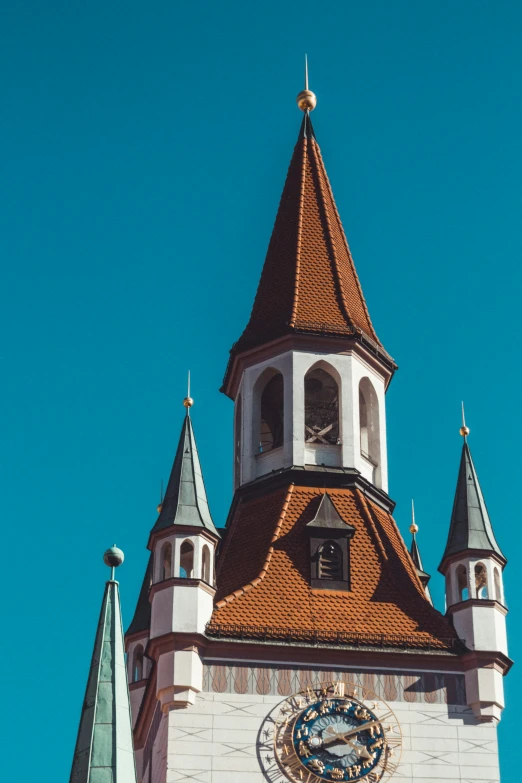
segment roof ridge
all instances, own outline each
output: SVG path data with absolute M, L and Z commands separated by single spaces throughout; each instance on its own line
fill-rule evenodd
M 298 215 L 297 241 L 296 256 L 296 264 L 294 286 L 294 299 L 290 321 L 290 327 L 295 328 L 299 295 L 300 270 L 302 241 L 302 230 L 304 210 L 305 178 L 306 180 L 306 155 L 308 140 L 306 135 L 303 140 L 303 150 L 301 170 L 301 180 Z
M 287 492 L 274 532 L 263 566 L 258 577 L 257 577 L 232 593 L 226 596 L 215 604 L 215 608 L 221 608 L 258 585 L 264 578 L 268 570 L 274 549 L 273 544 L 279 537 L 282 525 L 284 521 L 293 490 L 295 484 L 291 484 Z
M 367 520 L 370 524 L 370 527 L 376 540 L 377 546 L 382 557 L 386 561 L 390 560 L 386 552 L 378 531 L 369 509 L 366 500 L 364 496 L 358 488 L 355 488 L 354 494 L 357 501 L 358 499 L 366 516 Z
M 339 264 L 332 233 L 332 228 L 324 193 L 324 189 L 321 175 L 328 179 L 320 151 L 319 145 L 313 140 L 311 145 L 312 155 L 315 164 L 317 183 L 321 197 L 321 204 L 323 215 L 326 225 L 325 239 L 330 248 L 333 260 L 336 280 L 339 290 L 340 295 L 339 297 L 341 306 L 348 321 L 353 328 L 355 325 L 352 318 L 349 313 L 346 302 L 346 296 L 340 274 Z
M 367 318 L 372 334 L 370 335 L 380 346 L 380 342 L 373 326 L 369 311 L 355 266 L 346 235 L 334 196 L 333 191 L 320 150 L 320 147 L 314 136 L 313 141 L 317 148 L 323 172 L 334 212 L 336 217 L 347 254 L 349 263 L 351 267 L 358 290 Z M 343 307 L 345 303 L 343 299 Z

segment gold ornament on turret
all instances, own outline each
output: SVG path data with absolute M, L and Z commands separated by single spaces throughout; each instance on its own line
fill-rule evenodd
M 307 55 L 305 55 L 305 88 L 297 95 L 297 104 L 300 109 L 305 112 L 314 110 L 317 104 L 317 97 L 313 92 L 309 90 L 308 83 L 308 70 Z

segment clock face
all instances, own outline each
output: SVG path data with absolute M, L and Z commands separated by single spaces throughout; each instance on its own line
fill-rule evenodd
M 297 783 L 317 783 L 321 781 L 363 781 L 370 783 L 388 780 L 398 766 L 401 743 L 401 732 L 396 718 L 386 703 L 366 689 L 345 682 L 326 682 L 315 688 L 310 688 L 286 699 L 271 717 L 273 730 L 265 729 L 266 746 L 272 741 L 275 761 L 285 777 Z M 267 776 L 274 781 L 274 770 L 264 769 Z M 264 765 L 271 757 L 267 753 Z

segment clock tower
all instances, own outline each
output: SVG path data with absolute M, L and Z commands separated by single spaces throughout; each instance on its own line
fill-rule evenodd
M 499 781 L 496 728 L 503 708 L 502 680 L 511 663 L 507 655 L 502 570 L 506 561 L 496 541 L 467 443 L 464 447 L 448 543 L 440 568 L 447 581 L 447 608 L 443 614 L 431 602 L 417 540 L 408 551 L 393 518 L 394 503 L 389 494 L 386 430 L 386 392 L 397 366 L 373 327 L 310 117 L 317 100 L 306 84 L 297 101 L 303 115 L 249 322 L 231 351 L 222 390 L 234 403 L 233 499 L 224 532 L 212 520 L 188 405 L 165 499 L 149 537 L 150 559 L 134 617 L 126 637 L 138 780 L 144 783 L 271 783 L 334 781 Z

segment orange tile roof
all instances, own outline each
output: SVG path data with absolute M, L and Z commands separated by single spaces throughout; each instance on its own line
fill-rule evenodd
M 383 634 L 390 637 L 408 637 L 413 647 L 446 647 L 456 636 L 452 626 L 427 600 L 410 556 L 394 521 L 389 514 L 370 502 L 356 489 L 329 489 L 328 493 L 342 519 L 357 529 L 350 544 L 351 588 L 349 592 L 312 589 L 310 585 L 310 562 L 309 541 L 305 526 L 315 515 L 321 497 L 325 490 L 291 485 L 264 496 L 240 502 L 233 517 L 221 556 L 217 576 L 218 592 L 209 632 L 227 635 L 226 627 L 255 626 L 270 628 L 273 635 L 279 629 L 294 629 L 321 634 L 349 633 L 369 638 Z
M 374 342 L 381 345 L 373 327 L 347 242 L 318 145 L 309 118 L 305 116 L 300 136 L 293 153 L 249 323 L 232 351 L 236 354 L 287 334 L 298 331 L 344 336 L 361 331 Z

